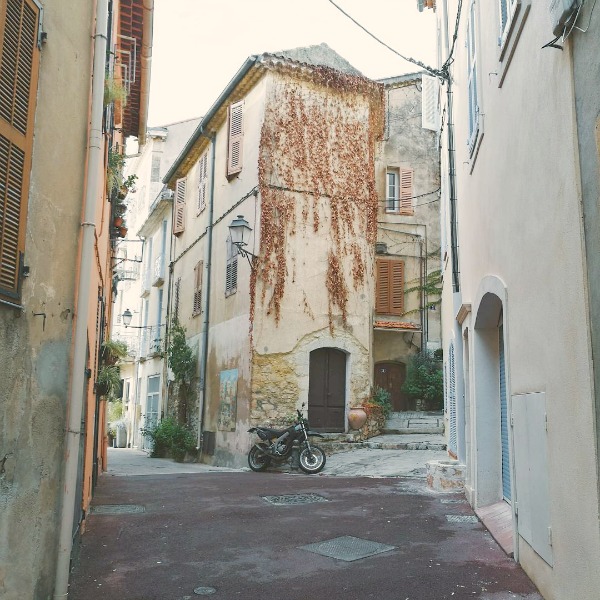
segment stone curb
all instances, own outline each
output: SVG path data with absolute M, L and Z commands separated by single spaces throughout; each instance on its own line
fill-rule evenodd
M 349 451 L 361 449 L 386 450 L 424 450 L 441 451 L 446 450 L 446 444 L 442 443 L 422 442 L 373 442 L 366 441 L 362 442 L 323 442 L 319 444 L 327 453 L 332 454 L 332 453 Z

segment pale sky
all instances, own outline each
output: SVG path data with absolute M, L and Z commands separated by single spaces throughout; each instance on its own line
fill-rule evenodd
M 148 124 L 153 127 L 204 115 L 249 55 L 325 43 L 366 76 L 375 79 L 419 71 L 419 67 L 405 61 L 375 41 L 326 0 L 155 0 L 154 31 L 149 117 Z M 435 14 L 428 8 L 419 14 L 416 0 L 335 0 L 337 4 L 375 35 L 402 54 L 419 60 L 430 66 L 436 67 Z

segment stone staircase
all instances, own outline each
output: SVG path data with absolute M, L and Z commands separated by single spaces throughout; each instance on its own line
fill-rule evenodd
M 446 441 L 444 435 L 443 412 L 402 412 L 400 413 L 391 413 L 382 434 L 363 441 L 358 441 L 356 432 L 324 434 L 324 439 L 318 439 L 317 444 L 330 454 L 358 449 L 391 450 L 446 450 Z

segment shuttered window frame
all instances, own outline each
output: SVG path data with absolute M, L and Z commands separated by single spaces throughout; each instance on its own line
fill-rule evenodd
M 392 259 L 376 259 L 376 295 L 375 310 L 377 314 L 402 316 L 404 312 L 404 261 Z
M 25 248 L 26 227 L 32 158 L 34 125 L 40 56 L 39 47 L 40 26 L 42 15 L 41 6 L 35 0 L 8 0 L 0 5 L 0 253 L 0 304 L 19 305 L 21 298 L 21 287 Z
M 199 261 L 196 265 L 194 269 L 194 286 L 193 301 L 192 316 L 194 317 L 200 315 L 202 312 L 202 289 L 203 267 L 203 261 Z
M 225 287 L 225 296 L 227 297 L 236 293 L 237 289 L 237 282 L 238 252 L 236 247 L 231 243 L 231 238 L 227 238 L 227 251 Z
M 410 216 L 414 214 L 413 204 L 412 206 L 413 194 L 414 169 L 405 167 L 398 168 L 394 167 L 388 167 L 386 171 L 386 212 Z
M 187 178 L 177 179 L 173 210 L 173 218 L 172 231 L 174 235 L 179 235 L 185 231 L 185 207 L 186 203 L 185 201 Z
M 208 152 L 206 152 L 200 159 L 198 163 L 198 184 L 197 207 L 197 215 L 204 211 L 206 204 L 208 184 Z
M 242 171 L 243 159 L 243 100 L 229 105 L 228 110 L 228 141 L 227 164 L 227 176 L 232 177 Z

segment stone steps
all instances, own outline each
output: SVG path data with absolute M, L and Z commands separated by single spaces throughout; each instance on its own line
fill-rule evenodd
M 441 451 L 446 450 L 446 444 L 441 442 L 433 441 L 369 441 L 369 440 L 358 442 L 330 441 L 319 440 L 317 443 L 327 454 L 331 454 L 339 452 L 343 452 L 361 449 L 382 450 L 430 450 Z

